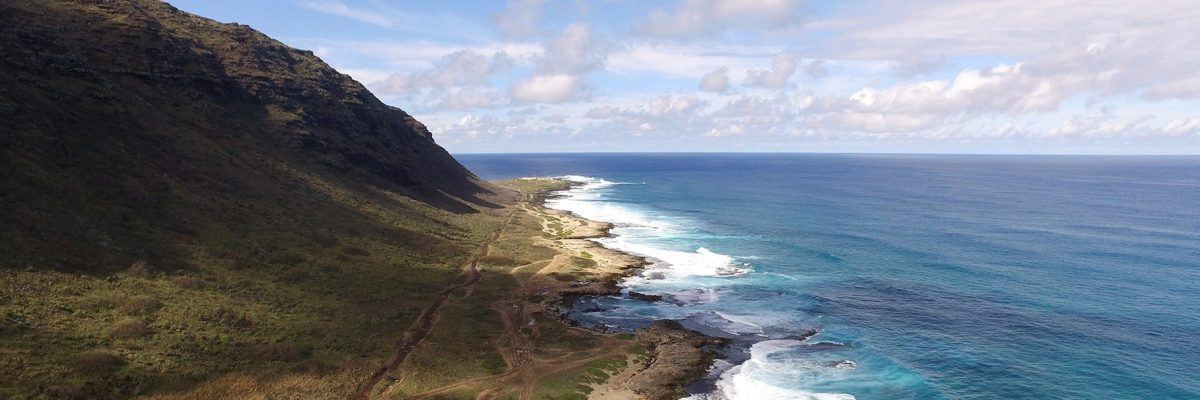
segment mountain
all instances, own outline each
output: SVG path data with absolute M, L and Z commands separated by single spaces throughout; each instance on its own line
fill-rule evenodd
M 153 0 L 6 0 L 0 3 L 0 398 L 117 398 L 208 389 L 196 385 L 223 377 L 214 387 L 235 391 L 232 398 L 253 397 L 246 387 L 294 397 L 345 398 L 391 349 L 395 339 L 459 272 L 476 249 L 502 225 L 502 206 L 515 195 L 479 179 L 439 147 L 428 129 L 402 110 L 382 103 L 359 83 L 331 68 L 311 52 L 291 48 L 244 25 L 218 23 Z
M 465 213 L 490 204 L 481 198 L 493 191 L 436 144 L 427 128 L 402 110 L 382 103 L 359 83 L 330 67 L 309 51 L 293 49 L 244 25 L 221 23 L 186 13 L 160 1 L 47 1 L 13 0 L 0 3 L 0 110 L 4 133 L 0 137 L 0 166 L 5 172 L 0 188 L 2 255 L 16 255 L 0 262 L 7 267 L 48 266 L 64 270 L 91 271 L 148 257 L 168 261 L 175 236 L 191 236 L 222 214 L 233 220 L 253 220 L 255 213 L 244 213 L 245 202 L 269 204 L 294 198 L 288 178 L 313 175 L 391 192 L 452 212 Z

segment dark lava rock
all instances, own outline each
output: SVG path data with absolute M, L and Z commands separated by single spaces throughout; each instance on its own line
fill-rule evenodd
M 716 350 L 727 345 L 728 341 L 721 338 L 713 338 L 685 328 L 678 321 L 658 320 L 635 332 L 636 339 L 646 346 L 651 356 L 639 371 L 632 376 L 626 383 L 634 392 L 646 399 L 678 399 L 687 396 L 686 385 L 704 376 L 718 354 Z
M 662 299 L 662 295 L 655 295 L 639 293 L 640 292 L 628 291 L 628 297 L 632 299 L 637 300 L 653 302 L 658 301 Z
M 809 328 L 799 333 L 786 336 L 784 339 L 788 340 L 792 340 L 803 341 L 808 339 L 814 336 L 819 333 L 819 330 L 813 328 Z

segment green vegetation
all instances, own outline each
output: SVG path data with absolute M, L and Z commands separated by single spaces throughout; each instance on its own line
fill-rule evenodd
M 557 224 L 558 238 L 574 234 L 560 219 L 541 211 L 531 215 L 512 205 L 570 185 L 554 178 L 505 181 L 515 191 L 479 181 L 433 141 L 431 132 L 406 113 L 382 103 L 360 84 L 337 72 L 309 52 L 292 49 L 243 25 L 219 23 L 179 11 L 160 1 L 57 2 L 14 0 L 0 3 L 0 114 L 6 126 L 0 141 L 0 313 L 0 398 L 27 399 L 54 398 L 95 399 L 150 397 L 170 399 L 291 398 L 347 398 L 394 350 L 394 345 L 441 290 L 463 281 L 463 269 L 489 238 L 506 227 L 488 255 L 479 259 L 480 283 L 455 290 L 438 311 L 432 330 L 402 364 L 399 393 L 413 393 L 464 379 L 491 376 L 506 370 L 510 348 L 584 364 L 598 345 L 624 345 L 539 314 L 530 326 L 526 314 L 497 308 L 523 302 L 526 280 L 559 253 L 530 243 L 544 240 L 542 218 Z M 605 364 L 564 371 L 564 387 L 598 379 L 614 365 Z M 445 392 L 449 398 L 474 398 L 470 386 Z M 580 255 L 570 260 L 577 267 L 593 261 Z
M 539 381 L 534 390 L 533 399 L 560 400 L 586 400 L 587 396 L 592 390 L 589 384 L 599 384 L 605 382 L 611 375 L 619 372 L 628 365 L 624 356 L 617 356 L 589 361 L 584 367 L 570 369 L 547 377 Z
M 384 104 L 359 85 L 307 52 L 292 49 L 242 25 L 220 23 L 177 11 L 161 1 L 131 0 L 98 3 L 16 0 L 0 3 L 0 88 L 0 115 L 6 124 L 0 143 L 0 327 L 0 398 L 114 398 L 181 393 L 181 398 L 279 398 L 298 391 L 308 397 L 343 398 L 366 373 L 356 369 L 387 356 L 397 338 L 442 288 L 455 281 L 480 244 L 502 225 L 515 194 L 479 181 L 434 143 L 425 127 L 402 111 Z M 472 311 L 465 323 L 494 328 L 497 316 L 486 308 Z M 479 370 L 493 371 L 504 363 L 485 359 L 477 362 Z M 485 260 L 509 267 L 523 258 Z
M 589 258 L 574 256 L 571 259 L 572 265 L 577 269 L 591 268 L 596 266 L 597 262 L 589 257 Z
M 524 178 L 508 179 L 498 181 L 497 183 L 521 192 L 525 196 L 525 200 L 533 203 L 537 203 L 541 196 L 554 191 L 563 190 L 570 188 L 571 182 L 562 179 L 535 177 L 528 177 Z
M 535 354 L 545 356 L 553 356 L 565 354 L 573 354 L 593 349 L 600 343 L 598 339 L 592 335 L 570 328 L 544 313 L 537 313 L 532 317 L 537 328 L 534 332 L 531 339 L 535 344 L 533 348 Z

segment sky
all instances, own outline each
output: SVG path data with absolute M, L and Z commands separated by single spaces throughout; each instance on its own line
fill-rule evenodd
M 405 1 L 393 0 L 171 0 L 177 8 L 221 21 L 247 24 L 291 46 L 311 50 L 335 68 L 362 83 L 384 102 L 408 111 L 428 126 L 438 143 L 454 153 L 655 151 L 1060 154 L 1200 154 L 1200 7 L 1192 0 L 1127 1 L 1093 0 L 911 0 L 907 1 L 693 0 L 651 1 L 613 0 Z

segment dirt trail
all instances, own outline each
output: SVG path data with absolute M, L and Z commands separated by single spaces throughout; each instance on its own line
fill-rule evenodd
M 552 225 L 551 217 L 543 212 L 536 212 L 523 203 L 516 212 L 524 212 L 539 218 L 542 230 L 550 239 L 540 235 L 530 238 L 535 245 L 555 249 L 559 253 L 550 258 L 535 261 L 510 269 L 509 273 L 520 278 L 521 289 L 514 291 L 510 297 L 491 304 L 490 308 L 498 313 L 504 326 L 504 331 L 495 342 L 495 351 L 500 354 L 506 365 L 505 370 L 497 374 L 465 379 L 418 393 L 401 396 L 384 393 L 383 398 L 427 399 L 438 398 L 468 388 L 478 389 L 475 400 L 490 399 L 513 395 L 522 400 L 531 399 L 536 385 L 542 377 L 566 370 L 583 367 L 593 360 L 627 355 L 628 342 L 607 336 L 592 336 L 600 341 L 591 349 L 535 357 L 533 338 L 539 327 L 528 323 L 536 312 L 545 312 L 545 305 L 529 301 L 554 286 L 565 284 L 548 277 L 561 272 L 571 265 L 571 256 L 587 251 L 601 264 L 621 264 L 620 260 L 580 237 L 565 237 L 557 233 L 562 227 Z M 467 266 L 468 282 L 444 290 L 441 297 L 421 314 L 414 326 L 409 330 L 384 368 L 377 372 L 354 399 L 366 399 L 375 385 L 399 366 L 407 355 L 432 328 L 436 321 L 433 315 L 451 292 L 464 287 L 470 289 L 478 279 L 478 273 L 475 269 L 479 258 L 487 255 L 487 249 L 501 236 L 499 231 L 484 246 L 479 255 Z M 569 228 L 575 231 L 593 231 L 596 227 L 573 220 Z M 545 263 L 526 277 L 528 268 Z M 564 217 L 553 221 L 566 225 Z M 514 215 L 510 214 L 505 227 L 513 220 Z M 585 331 L 581 328 L 569 327 L 566 329 Z M 621 376 L 626 377 L 630 372 L 623 372 Z
M 466 387 L 479 386 L 482 390 L 475 398 L 479 400 L 495 398 L 514 391 L 519 391 L 519 398 L 523 400 L 531 399 L 534 386 L 540 377 L 560 371 L 584 366 L 593 360 L 626 354 L 624 348 L 628 344 L 612 338 L 603 338 L 601 343 L 595 348 L 586 352 L 586 357 L 575 354 L 565 354 L 553 357 L 531 360 L 520 367 L 494 375 L 469 379 L 404 397 L 409 400 L 436 398 Z
M 489 248 L 500 238 L 504 230 L 511 222 L 516 213 L 510 213 L 500 228 L 486 241 L 482 245 L 479 251 L 463 268 L 465 279 L 462 283 L 450 286 L 440 291 L 437 299 L 421 311 L 413 325 L 404 333 L 383 365 L 368 377 L 353 396 L 351 400 L 368 400 L 371 393 L 379 382 L 386 376 L 394 376 L 394 373 L 412 351 L 432 330 L 436 318 L 437 312 L 454 291 L 465 288 L 470 289 L 480 280 L 481 274 L 478 269 L 479 260 L 488 255 Z
M 509 298 L 492 304 L 491 308 L 499 313 L 504 324 L 504 332 L 501 339 L 496 342 L 496 351 L 501 355 L 507 366 L 504 372 L 493 375 L 467 379 L 406 396 L 409 400 L 436 398 L 469 387 L 481 389 L 474 399 L 479 400 L 490 399 L 513 394 L 523 400 L 531 399 L 538 380 L 547 375 L 564 370 L 581 367 L 596 359 L 624 355 L 627 343 L 610 337 L 599 336 L 600 343 L 595 347 L 581 352 L 569 352 L 552 356 L 534 357 L 529 328 L 536 331 L 537 327 L 528 325 L 533 313 L 543 309 L 541 305 L 528 302 L 534 292 L 546 289 L 545 279 L 549 274 L 559 272 L 569 264 L 571 254 L 577 254 L 581 249 L 563 245 L 560 240 L 549 240 L 541 236 L 533 236 L 532 242 L 555 249 L 560 253 L 548 259 L 539 260 L 511 269 L 510 274 L 516 275 L 525 268 L 544 263 L 546 264 L 526 279 L 519 280 L 523 288 Z M 532 211 L 523 205 L 520 209 L 540 219 L 543 232 L 554 236 L 556 231 L 544 214 Z

